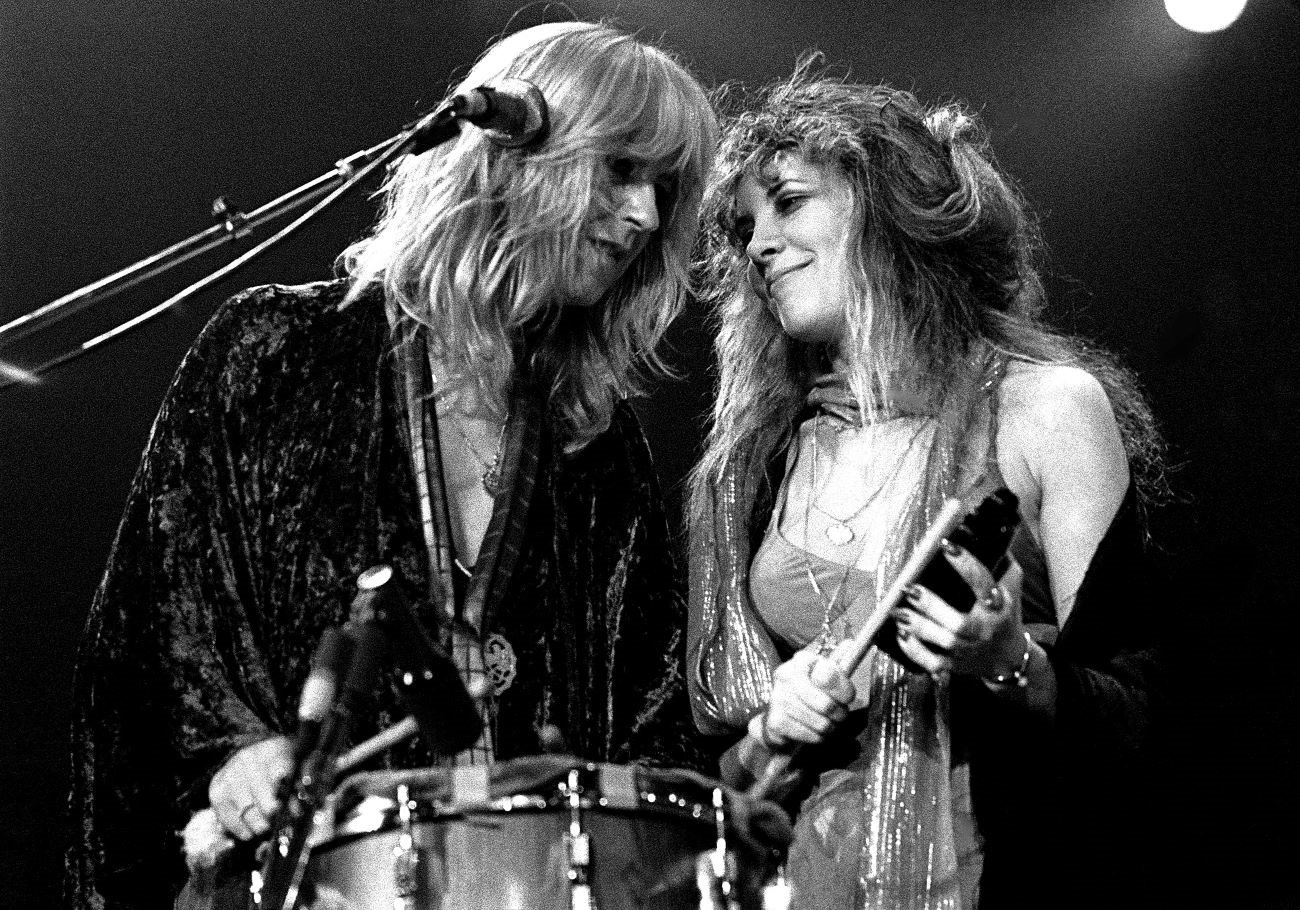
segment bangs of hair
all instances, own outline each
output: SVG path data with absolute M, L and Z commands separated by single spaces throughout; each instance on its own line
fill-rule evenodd
M 835 165 L 855 188 L 855 200 L 863 189 L 861 175 L 868 165 L 868 152 L 853 126 L 878 113 L 890 99 L 858 96 L 838 100 L 834 82 L 818 86 L 782 85 L 770 100 L 764 98 L 762 108 L 739 113 L 728 122 L 717 156 L 708 191 L 707 216 L 734 245 L 739 239 L 735 232 L 736 192 L 740 180 L 747 175 L 764 184 L 763 172 L 781 152 L 794 152 L 816 165 Z
M 551 348 L 584 349 L 596 357 L 638 368 L 609 370 L 601 384 L 620 397 L 641 393 L 642 368 L 654 373 L 667 369 L 657 354 L 658 342 L 683 306 L 690 282 L 689 257 L 695 242 L 704 180 L 712 164 L 719 131 L 706 93 L 681 64 L 665 52 L 612 29 L 597 26 L 564 35 L 517 68 L 520 78 L 535 78 L 552 109 L 552 133 L 546 145 L 533 154 L 523 170 L 536 176 L 537 202 L 554 208 L 557 199 L 574 217 L 567 225 L 550 224 L 551 253 L 529 257 L 526 243 L 519 244 L 523 275 L 544 264 L 553 272 L 555 261 L 575 263 L 587 214 L 605 204 L 607 161 L 623 157 L 656 180 L 660 227 L 636 261 L 609 292 L 600 306 L 554 324 Z M 552 394 L 575 403 L 574 412 L 598 413 L 607 407 L 590 381 L 571 382 L 561 358 L 552 358 L 549 364 L 534 363 L 534 367 L 555 377 Z M 576 74 L 566 60 L 584 59 L 584 66 Z M 543 83 L 548 73 L 565 74 L 553 85 Z M 543 237 L 533 251 L 542 253 Z
M 485 53 L 455 91 L 510 77 L 531 81 L 547 101 L 551 121 L 547 138 L 536 147 L 500 148 L 477 129 L 463 129 L 456 140 L 403 165 L 386 188 L 386 212 L 373 235 L 352 248 L 346 262 L 358 285 L 382 280 L 388 298 L 407 318 L 431 327 L 431 350 L 445 364 L 440 387 L 479 386 L 483 399 L 500 411 L 520 355 L 524 355 L 533 380 L 547 387 L 569 448 L 579 448 L 607 426 L 617 400 L 641 392 L 642 371 L 663 368 L 655 348 L 684 303 L 702 185 L 711 163 L 719 129 L 705 91 L 672 56 L 604 24 L 570 22 L 534 27 L 502 39 Z M 556 305 L 566 291 L 565 279 L 581 267 L 584 236 L 593 214 L 607 204 L 608 161 L 627 157 L 659 179 L 659 228 L 638 258 L 598 305 L 571 313 Z
M 552 137 L 534 157 L 540 166 L 555 165 L 575 166 L 583 170 L 613 156 L 624 157 L 645 170 L 666 177 L 674 215 L 679 208 L 679 187 L 698 188 L 711 166 L 718 135 L 712 116 L 701 118 L 700 111 L 711 111 L 707 96 L 697 82 L 668 54 L 619 32 L 602 28 L 565 34 L 531 60 L 520 60 L 519 75 L 541 79 L 563 58 L 581 57 L 587 61 L 581 73 L 541 88 L 552 109 Z M 701 193 L 695 192 L 689 201 L 698 204 Z

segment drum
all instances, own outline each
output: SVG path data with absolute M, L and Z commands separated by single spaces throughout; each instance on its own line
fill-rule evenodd
M 728 803 L 746 799 L 693 772 L 586 763 L 565 756 L 538 756 L 482 767 L 361 774 L 344 783 L 332 800 L 333 827 L 314 835 L 304 904 L 315 910 L 603 910 L 679 910 L 686 907 L 755 907 L 754 851 L 728 846 Z

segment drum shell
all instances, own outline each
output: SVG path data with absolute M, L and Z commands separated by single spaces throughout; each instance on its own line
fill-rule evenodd
M 411 827 L 420 859 L 410 906 L 416 910 L 570 910 L 567 812 L 526 810 L 513 812 L 477 812 L 417 822 Z M 589 880 L 596 908 L 678 908 L 699 906 L 694 867 L 695 855 L 714 846 L 714 836 L 708 824 L 685 825 L 681 818 L 635 812 L 596 810 L 584 812 L 583 828 L 590 838 Z M 335 895 L 345 898 L 348 910 L 392 910 L 398 896 L 394 868 L 398 861 L 400 832 L 392 829 L 367 835 L 353 835 L 338 839 L 314 853 L 308 875 L 317 885 L 317 910 L 329 909 Z
M 575 816 L 573 803 L 561 786 L 563 774 L 519 792 L 501 793 L 495 780 L 489 799 L 467 803 L 412 790 L 408 803 L 409 815 L 400 821 L 397 799 L 372 800 L 368 814 L 363 805 L 338 821 L 334 836 L 314 848 L 307 876 L 311 910 L 392 910 L 403 897 L 407 910 L 565 910 L 572 908 L 571 875 L 585 879 L 597 910 L 664 910 L 700 907 L 696 859 L 718 843 L 711 789 L 675 777 L 667 784 L 645 769 L 635 769 L 638 795 L 630 800 L 627 792 L 607 799 L 601 788 L 601 779 L 633 780 L 625 766 L 580 766 L 585 779 Z M 571 836 L 575 819 L 589 849 L 589 863 L 576 862 Z

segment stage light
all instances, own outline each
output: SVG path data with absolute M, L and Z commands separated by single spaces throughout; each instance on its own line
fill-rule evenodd
M 1202 33 L 1221 31 L 1235 22 L 1245 7 L 1247 0 L 1165 0 L 1165 7 L 1171 18 L 1179 25 L 1191 31 Z

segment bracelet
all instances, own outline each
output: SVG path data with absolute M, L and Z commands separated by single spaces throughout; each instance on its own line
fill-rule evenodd
M 1025 642 L 1025 649 L 1019 666 L 1009 673 L 983 677 L 984 681 L 996 687 L 1007 687 L 1014 686 L 1018 688 L 1024 688 L 1028 686 L 1028 671 L 1032 653 L 1033 641 L 1028 632 L 1022 630 Z

